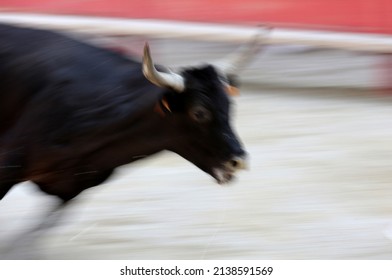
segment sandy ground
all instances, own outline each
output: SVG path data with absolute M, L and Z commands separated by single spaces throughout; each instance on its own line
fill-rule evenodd
M 0 258 L 7 259 L 240 259 L 392 259 L 392 144 L 392 100 L 388 97 L 370 93 L 341 90 L 318 90 L 268 89 L 248 86 L 236 101 L 235 125 L 251 157 L 251 170 L 240 173 L 236 182 L 226 187 L 216 185 L 212 179 L 178 156 L 166 152 L 138 163 L 122 167 L 109 182 L 97 188 L 86 191 L 69 209 L 65 218 L 58 227 L 40 235 L 34 242 L 20 238 L 23 232 L 35 225 L 54 202 L 53 198 L 40 193 L 29 182 L 17 186 L 0 202 Z

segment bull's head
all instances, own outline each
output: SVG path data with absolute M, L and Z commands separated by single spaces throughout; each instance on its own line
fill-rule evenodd
M 246 153 L 230 125 L 230 108 L 231 103 L 227 93 L 232 92 L 237 73 L 246 63 L 250 61 L 260 46 L 259 36 L 242 49 L 227 59 L 214 64 L 208 64 L 200 67 L 186 68 L 179 73 L 166 69 L 159 71 L 155 68 L 150 52 L 148 44 L 145 45 L 143 60 L 143 72 L 146 78 L 155 85 L 167 89 L 162 101 L 167 110 L 171 112 L 170 117 L 174 120 L 175 130 L 180 131 L 182 136 L 175 141 L 176 145 L 168 148 L 190 161 L 213 177 L 221 184 L 231 181 L 236 171 L 247 167 Z

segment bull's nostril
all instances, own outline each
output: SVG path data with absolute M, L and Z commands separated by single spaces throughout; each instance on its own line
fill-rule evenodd
M 239 164 L 238 160 L 236 160 L 232 159 L 230 162 L 230 163 L 233 168 L 237 168 Z
M 226 163 L 228 167 L 234 170 L 247 169 L 247 162 L 245 157 L 241 157 L 237 156 L 231 159 Z

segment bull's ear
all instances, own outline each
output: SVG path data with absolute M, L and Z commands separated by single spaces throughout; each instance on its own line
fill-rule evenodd
M 226 89 L 225 87 L 226 93 L 230 96 L 234 96 L 232 97 L 238 96 L 240 95 L 238 77 L 235 75 L 229 75 L 227 76 L 227 80 Z
M 241 95 L 240 94 L 239 89 L 235 86 L 227 84 L 226 87 L 226 92 L 229 96 L 233 96 L 233 97 Z

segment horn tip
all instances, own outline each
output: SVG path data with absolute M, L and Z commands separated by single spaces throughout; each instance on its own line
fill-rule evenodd
M 151 52 L 150 51 L 150 47 L 148 42 L 145 42 L 144 47 L 144 54 Z

